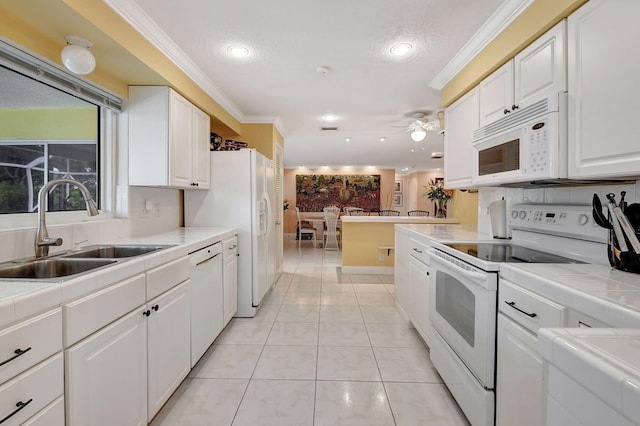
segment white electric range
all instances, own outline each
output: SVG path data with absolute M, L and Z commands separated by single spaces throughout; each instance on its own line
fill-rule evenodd
M 436 243 L 429 254 L 431 270 L 429 318 L 431 322 L 430 337 L 430 350 L 431 360 L 470 421 L 473 425 L 493 425 L 495 414 L 495 385 L 497 304 L 499 281 L 498 277 L 501 266 L 510 263 L 539 263 L 558 264 L 581 263 L 607 263 L 607 232 L 593 223 L 590 206 L 573 206 L 518 204 L 511 209 L 509 222 L 513 235 L 512 240 Z M 526 312 L 514 303 L 510 307 L 521 312 Z

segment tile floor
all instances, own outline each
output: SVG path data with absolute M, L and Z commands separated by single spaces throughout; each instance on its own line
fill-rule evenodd
M 395 309 L 393 277 L 373 275 L 344 275 L 340 273 L 340 252 L 327 252 L 308 243 L 299 249 L 293 241 L 285 241 L 284 273 L 254 319 L 233 319 L 154 420 L 152 425 L 252 426 L 265 425 L 323 426 L 350 425 L 469 425 L 430 362 L 428 351 L 413 329 L 409 328 Z

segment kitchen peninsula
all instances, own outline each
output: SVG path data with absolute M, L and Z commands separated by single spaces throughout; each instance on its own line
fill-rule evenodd
M 394 262 L 394 243 L 395 233 L 394 229 L 396 224 L 460 224 L 459 219 L 451 218 L 442 218 L 407 216 L 342 216 L 342 272 L 349 274 L 393 274 Z

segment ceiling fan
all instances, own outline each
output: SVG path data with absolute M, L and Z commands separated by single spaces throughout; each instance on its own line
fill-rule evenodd
M 410 135 L 413 141 L 418 142 L 422 141 L 426 136 L 426 131 L 434 131 L 440 129 L 440 125 L 439 120 L 429 121 L 426 112 L 416 112 L 404 115 L 412 118 L 412 122 L 406 126 L 391 126 L 394 127 L 405 127 L 405 132 L 411 132 Z

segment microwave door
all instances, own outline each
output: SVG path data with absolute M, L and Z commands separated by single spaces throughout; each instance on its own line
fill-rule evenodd
M 522 130 L 512 131 L 491 139 L 474 143 L 473 147 L 474 151 L 474 159 L 473 184 L 488 184 L 517 182 L 522 180 L 524 174 L 522 166 L 526 154 L 523 150 L 522 137 Z

